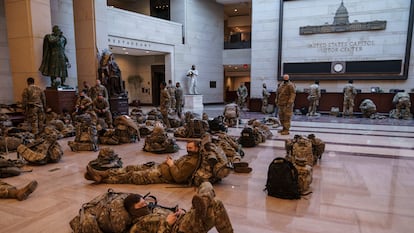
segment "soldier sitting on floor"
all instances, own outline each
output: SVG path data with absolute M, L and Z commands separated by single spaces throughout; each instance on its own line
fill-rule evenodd
M 404 92 L 399 92 L 397 93 L 396 93 L 393 99 L 393 104 L 395 104 L 396 108 L 396 109 L 391 110 L 390 115 L 390 117 L 398 119 L 402 118 L 403 119 L 411 119 L 412 117 L 412 115 L 410 111 L 411 107 L 410 95 L 408 93 Z
M 228 103 L 225 107 L 224 112 L 223 114 L 225 118 L 224 121 L 227 125 L 227 126 L 231 127 L 236 125 L 240 115 L 239 114 L 239 107 L 237 104 L 233 103 L 229 104 Z
M 57 134 L 50 134 L 42 138 L 38 139 L 31 143 L 26 145 L 22 144 L 17 148 L 17 152 L 27 161 L 34 164 L 43 165 L 47 163 L 58 163 L 63 155 L 63 151 L 61 145 L 57 141 Z

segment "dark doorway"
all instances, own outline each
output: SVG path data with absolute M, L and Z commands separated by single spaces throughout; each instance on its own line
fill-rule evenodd
M 162 18 L 160 19 L 170 20 L 170 0 L 150 0 L 150 15 L 153 17 Z
M 154 106 L 159 106 L 160 104 L 160 83 L 163 81 L 165 81 L 165 65 L 153 65 L 151 66 L 152 82 L 152 102 Z

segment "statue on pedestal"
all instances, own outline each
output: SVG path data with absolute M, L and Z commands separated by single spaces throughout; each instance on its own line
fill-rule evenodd
M 106 88 L 110 97 L 119 96 L 126 93 L 125 92 L 120 69 L 114 58 L 114 54 L 109 51 L 108 49 L 104 49 L 101 56 L 99 64 L 98 73 L 99 79 Z
M 52 30 L 52 34 L 49 34 L 44 37 L 43 46 L 43 51 L 42 62 L 39 71 L 45 76 L 50 76 L 51 80 L 51 86 L 55 88 L 59 86 L 65 86 L 65 81 L 68 76 L 67 69 L 71 67 L 68 59 L 65 54 L 65 47 L 67 43 L 66 37 L 64 36 L 62 31 L 60 30 L 59 26 L 55 25 Z M 59 83 L 56 78 L 61 78 Z

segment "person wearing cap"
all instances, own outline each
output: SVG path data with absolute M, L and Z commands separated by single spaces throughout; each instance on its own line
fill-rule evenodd
M 132 218 L 133 225 L 129 232 L 134 233 L 149 232 L 147 233 L 168 232 L 191 232 L 208 233 L 214 226 L 219 233 L 230 233 L 234 232 L 231 222 L 223 203 L 216 198 L 214 190 L 210 182 L 203 182 L 198 188 L 197 192 L 192 199 L 192 206 L 189 211 L 185 212 L 185 210 L 178 208 L 174 211 L 167 211 L 156 205 L 149 205 L 141 195 L 137 194 L 131 194 L 126 197 L 124 201 L 124 206 Z
M 348 115 L 351 117 L 353 116 L 354 100 L 357 93 L 357 91 L 355 87 L 353 85 L 353 80 L 349 80 L 348 82 L 343 89 L 344 98 L 343 105 L 343 116 Z
M 76 108 L 73 114 L 75 115 L 73 116 L 79 115 L 83 114 L 91 110 L 92 110 L 93 104 L 92 100 L 88 97 L 87 92 L 86 90 L 81 90 L 83 91 L 79 92 L 79 95 L 76 102 L 75 108 Z M 74 119 L 76 117 L 73 117 L 73 118 Z
M 295 85 L 291 82 L 288 74 L 283 75 L 283 80 L 278 86 L 275 102 L 278 108 L 278 116 L 282 126 L 282 130 L 277 131 L 282 135 L 288 135 L 291 124 L 291 119 L 293 112 L 293 108 L 296 95 L 296 89 Z
M 103 93 L 98 93 L 98 97 L 93 101 L 93 109 L 96 114 L 98 118 L 104 118 L 105 121 L 109 128 L 113 128 L 112 123 L 113 121 L 109 103 L 107 99 L 105 98 Z
M 166 183 L 187 184 L 191 183 L 193 174 L 198 167 L 200 158 L 199 151 L 200 147 L 198 143 L 194 141 L 189 141 L 187 144 L 187 150 L 188 154 L 181 157 L 175 160 L 173 160 L 171 156 L 167 156 L 166 161 L 160 164 L 156 164 L 153 162 L 137 165 L 130 165 L 123 168 L 119 168 L 109 169 L 105 171 L 99 171 L 88 165 L 85 175 L 85 179 L 94 181 L 97 183 L 126 184 L 146 185 L 147 184 Z
M 34 180 L 28 183 L 27 185 L 20 189 L 18 189 L 14 186 L 0 180 L 0 198 L 3 199 L 9 198 L 16 199 L 20 201 L 26 200 L 31 193 L 37 188 L 38 183 Z

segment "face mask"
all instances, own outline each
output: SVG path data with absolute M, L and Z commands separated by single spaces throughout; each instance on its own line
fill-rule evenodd
M 290 81 L 288 80 L 283 80 L 284 83 L 288 83 Z

